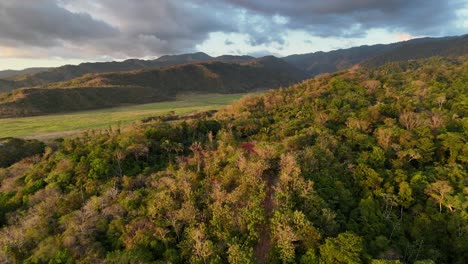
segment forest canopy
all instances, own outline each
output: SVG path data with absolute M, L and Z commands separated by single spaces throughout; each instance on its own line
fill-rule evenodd
M 468 60 L 467 56 L 454 59 L 435 57 L 423 60 L 390 63 L 374 69 L 358 68 L 321 76 L 259 96 L 247 97 L 220 111 L 214 116 L 166 121 L 162 118 L 135 123 L 130 131 L 112 128 L 52 142 L 44 150 L 0 170 L 0 263 L 340 263 L 468 263 L 468 176 Z

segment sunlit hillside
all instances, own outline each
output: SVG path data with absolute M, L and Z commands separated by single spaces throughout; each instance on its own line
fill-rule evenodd
M 87 133 L 75 138 L 59 139 L 45 147 L 42 152 L 0 170 L 0 262 L 9 263 L 332 263 L 465 263 L 468 258 L 467 170 L 468 154 L 468 98 L 468 66 L 466 56 L 453 59 L 436 57 L 424 60 L 388 64 L 375 69 L 354 69 L 321 76 L 262 95 L 249 96 L 220 111 L 213 117 L 195 117 L 169 121 L 159 119 L 149 120 L 127 131 L 109 129 Z

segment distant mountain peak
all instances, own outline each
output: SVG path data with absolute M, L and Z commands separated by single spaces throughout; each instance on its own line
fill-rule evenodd
M 203 52 L 197 52 L 195 53 L 190 53 L 175 55 L 166 55 L 162 56 L 155 60 L 156 61 L 161 62 L 176 61 L 180 60 L 197 61 L 204 61 L 209 60 L 214 58 L 212 57 L 207 54 Z

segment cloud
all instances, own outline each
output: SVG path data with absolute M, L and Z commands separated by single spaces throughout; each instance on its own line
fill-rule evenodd
M 229 46 L 234 44 L 234 42 L 229 39 L 226 39 L 224 42 L 225 45 Z
M 280 16 L 288 20 L 284 28 L 307 30 L 317 36 L 328 37 L 332 36 L 353 37 L 364 35 L 366 30 L 377 28 L 386 28 L 392 30 L 405 31 L 415 35 L 435 35 L 452 34 L 451 29 L 457 19 L 456 11 L 468 4 L 467 0 L 452 0 L 448 1 L 432 0 L 390 0 L 386 1 L 376 0 L 333 0 L 323 1 L 293 0 L 289 1 L 279 0 L 223 0 L 232 6 L 244 9 L 256 15 L 261 14 L 266 18 L 276 16 Z
M 43 48 L 55 51 L 60 51 L 58 55 L 66 57 L 73 56 L 92 58 L 103 56 L 110 56 L 114 58 L 121 58 L 151 56 L 194 51 L 196 44 L 203 42 L 211 32 L 234 32 L 238 30 L 234 18 L 221 9 L 215 9 L 211 5 L 196 1 L 148 0 L 133 1 L 125 0 L 26 0 L 22 1 L 10 0 L 1 0 L 0 5 L 0 46 L 7 48 L 25 49 L 29 52 L 20 52 L 26 57 L 40 56 L 37 52 Z M 2 52 L 0 57 L 6 57 L 13 52 Z
M 37 0 L 39 1 L 28 0 L 20 1 L 6 0 L 0 3 L 0 40 L 5 43 L 12 45 L 50 46 L 59 45 L 63 41 L 75 41 L 80 42 L 88 40 L 115 36 L 118 34 L 118 30 L 110 25 L 97 19 L 93 19 L 89 14 L 83 13 L 73 13 L 65 9 L 58 6 L 54 1 L 48 0 Z
M 308 36 L 304 36 L 304 40 L 311 36 L 326 38 L 354 39 L 365 36 L 374 29 L 385 29 L 393 34 L 404 33 L 410 36 L 438 36 L 464 33 L 466 23 L 460 23 L 465 13 L 456 11 L 467 7 L 468 0 L 386 0 L 333 0 L 321 1 L 299 0 L 219 0 L 215 1 L 197 0 L 177 1 L 173 0 L 25 0 L 0 0 L 0 57 L 9 57 L 13 56 L 30 57 L 53 56 L 57 57 L 90 59 L 103 58 L 121 59 L 131 57 L 155 56 L 195 51 L 197 46 L 203 43 L 215 33 L 242 35 L 244 39 L 226 38 L 219 41 L 219 46 L 224 46 L 226 50 L 235 50 L 243 46 L 280 50 L 288 45 L 293 45 L 287 38 L 288 32 L 307 32 Z
M 101 18 L 118 27 L 121 33 L 115 41 L 107 42 L 108 52 L 118 49 L 126 51 L 128 56 L 143 56 L 148 54 L 157 55 L 168 54 L 193 51 L 196 44 L 204 41 L 211 32 L 233 32 L 237 30 L 234 18 L 224 11 L 201 1 L 183 1 L 161 0 L 157 1 L 149 0 L 132 1 L 126 0 L 62 0 L 63 5 L 69 9 L 89 13 L 92 17 Z

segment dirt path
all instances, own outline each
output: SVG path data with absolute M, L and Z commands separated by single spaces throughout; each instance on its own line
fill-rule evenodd
M 271 232 L 270 221 L 274 207 L 275 206 L 273 201 L 274 193 L 274 187 L 277 181 L 274 173 L 268 172 L 263 177 L 267 184 L 267 191 L 265 199 L 263 202 L 263 204 L 265 211 L 265 223 L 259 227 L 259 233 L 260 237 L 258 243 L 254 247 L 254 254 L 255 258 L 258 262 L 263 264 L 268 263 L 268 255 L 271 251 Z

